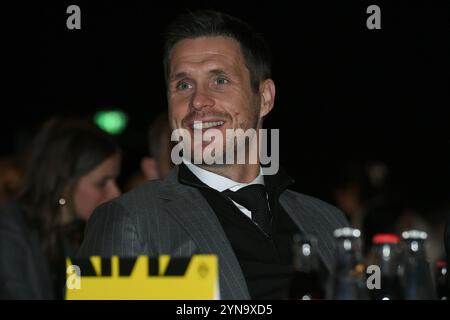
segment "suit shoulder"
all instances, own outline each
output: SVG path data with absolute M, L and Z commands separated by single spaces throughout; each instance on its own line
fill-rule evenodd
M 142 185 L 125 193 L 116 199 L 119 202 L 125 205 L 129 203 L 147 201 L 156 198 L 156 196 L 163 180 L 153 180 L 146 182 Z
M 286 190 L 283 194 L 285 197 L 294 201 L 302 208 L 307 212 L 317 217 L 321 216 L 328 221 L 333 224 L 337 226 L 348 226 L 348 222 L 347 219 L 341 210 L 330 204 L 326 202 L 315 197 L 300 193 L 290 190 Z
M 153 181 L 149 181 L 142 185 L 114 199 L 103 204 L 96 208 L 92 216 L 95 217 L 106 215 L 133 216 L 138 215 L 142 212 L 147 212 L 155 205 L 159 188 L 161 184 L 161 180 L 155 180 Z
M 291 190 L 286 190 L 285 194 L 286 192 L 290 197 L 294 197 L 297 201 L 301 201 L 303 204 L 308 205 L 313 205 L 317 206 L 324 207 L 331 210 L 335 210 L 339 211 L 339 209 L 332 205 L 322 200 L 312 196 L 301 193 Z

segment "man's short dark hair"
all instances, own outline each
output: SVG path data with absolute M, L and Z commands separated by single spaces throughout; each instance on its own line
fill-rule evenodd
M 171 23 L 166 30 L 165 35 L 164 60 L 163 59 L 166 82 L 168 82 L 170 69 L 169 68 L 169 60 L 171 51 L 175 44 L 180 41 L 186 39 L 192 39 L 207 36 L 223 36 L 232 38 L 239 43 L 247 67 L 250 73 L 251 84 L 254 91 L 258 93 L 260 82 L 271 77 L 271 55 L 270 50 L 261 34 L 256 33 L 250 25 L 239 19 L 223 13 L 211 10 L 203 10 L 199 11 L 182 14 Z

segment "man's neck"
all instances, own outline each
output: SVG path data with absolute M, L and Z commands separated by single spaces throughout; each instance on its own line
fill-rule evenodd
M 260 164 L 235 164 L 233 165 L 198 165 L 199 167 L 222 176 L 237 182 L 244 183 L 250 183 L 259 175 L 260 171 Z

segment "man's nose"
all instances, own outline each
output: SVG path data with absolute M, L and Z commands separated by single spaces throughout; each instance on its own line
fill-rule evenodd
M 214 106 L 215 102 L 214 100 L 208 92 L 207 89 L 199 88 L 197 88 L 192 96 L 191 103 L 191 107 L 196 110 L 199 111 L 204 108 L 206 107 L 210 107 Z

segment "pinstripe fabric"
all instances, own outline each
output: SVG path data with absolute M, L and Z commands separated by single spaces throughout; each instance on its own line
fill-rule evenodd
M 214 212 L 198 190 L 193 187 L 178 183 L 178 168 L 175 168 L 166 179 L 148 182 L 143 186 L 97 208 L 89 220 L 83 244 L 79 252 L 80 257 L 93 255 L 108 256 L 115 255 L 128 256 L 147 255 L 152 256 L 167 254 L 176 257 L 190 256 L 194 254 L 217 254 L 219 259 L 221 299 L 250 299 L 249 294 L 243 274 L 229 242 Z M 329 270 L 333 267 L 333 246 L 332 229 L 346 225 L 345 218 L 337 209 L 319 200 L 287 190 L 280 196 L 280 203 L 303 232 L 316 234 L 320 243 L 320 255 Z
M 288 190 L 280 196 L 280 203 L 302 232 L 306 234 L 310 234 L 314 236 L 318 239 L 319 255 L 327 269 L 330 273 L 333 272 L 335 259 L 334 253 L 335 243 L 333 235 L 333 231 L 337 228 L 348 226 L 348 222 L 342 213 L 336 208 L 318 199 Z

